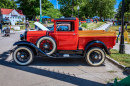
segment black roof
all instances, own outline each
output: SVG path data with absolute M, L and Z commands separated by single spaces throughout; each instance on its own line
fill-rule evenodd
M 53 20 L 76 20 L 76 17 L 70 17 L 66 18 L 59 18 Z

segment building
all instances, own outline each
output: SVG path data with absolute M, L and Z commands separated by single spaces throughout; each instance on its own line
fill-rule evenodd
M 0 20 L 1 22 L 4 18 L 8 18 L 11 22 L 11 25 L 15 25 L 15 22 L 19 22 L 20 21 L 24 23 L 25 23 L 26 16 L 24 15 L 23 14 L 22 10 L 9 9 L 1 8 L 0 11 Z

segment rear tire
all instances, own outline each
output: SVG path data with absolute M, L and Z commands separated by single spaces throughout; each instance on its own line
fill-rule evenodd
M 34 55 L 33 51 L 28 47 L 26 46 L 20 46 L 18 47 L 14 50 L 14 51 L 12 55 L 15 62 L 20 65 L 27 65 L 31 63 L 33 61 Z
M 103 51 L 104 50 L 98 47 L 92 47 L 94 48 L 90 48 L 87 52 L 85 56 L 85 59 L 88 64 L 92 66 L 98 66 L 102 64 L 105 60 L 106 54 L 105 56 L 105 52 Z

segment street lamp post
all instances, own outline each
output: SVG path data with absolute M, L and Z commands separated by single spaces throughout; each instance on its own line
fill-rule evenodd
M 42 17 L 41 19 L 42 15 L 42 9 L 41 4 L 41 0 L 40 1 L 40 22 L 42 22 Z
M 119 48 L 119 53 L 124 54 L 125 53 L 125 49 L 124 38 L 124 0 L 122 0 L 122 25 L 121 38 Z
M 79 17 L 79 11 L 80 7 L 79 6 L 77 7 L 78 13 L 78 19 Z

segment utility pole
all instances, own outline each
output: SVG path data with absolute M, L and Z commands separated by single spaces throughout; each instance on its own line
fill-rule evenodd
M 40 22 L 42 22 L 42 17 L 41 19 L 42 15 L 42 9 L 41 4 L 41 0 L 40 1 Z
M 121 37 L 119 48 L 119 53 L 124 54 L 125 53 L 125 49 L 124 38 L 124 0 L 122 0 L 122 24 Z
M 56 0 L 56 7 L 58 10 L 58 1 Z

